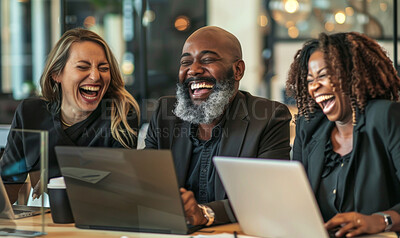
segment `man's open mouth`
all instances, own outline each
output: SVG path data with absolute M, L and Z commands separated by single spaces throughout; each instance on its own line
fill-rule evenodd
M 87 86 L 87 85 L 79 88 L 79 90 L 82 96 L 83 97 L 89 100 L 91 100 L 96 99 L 100 91 L 101 87 L 99 86 Z
M 214 86 L 214 84 L 210 82 L 204 81 L 200 81 L 202 82 L 193 82 L 189 84 L 189 85 L 192 95 L 200 95 L 209 93 L 213 88 Z

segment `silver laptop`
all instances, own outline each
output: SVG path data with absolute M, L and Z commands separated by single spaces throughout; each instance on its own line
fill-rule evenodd
M 260 159 L 230 158 L 225 157 L 214 157 L 213 160 L 228 196 L 241 228 L 246 234 L 263 237 L 278 237 L 282 238 L 297 237 L 329 237 L 328 233 L 324 227 L 322 217 L 302 164 L 296 161 L 287 161 Z
M 200 228 L 187 225 L 176 177 L 174 164 L 171 152 L 167 150 L 141 150 L 114 148 L 75 147 L 55 146 L 56 154 L 59 165 L 66 184 L 67 191 L 76 227 L 88 229 L 98 229 L 178 234 L 188 234 Z
M 41 214 L 41 207 L 36 207 L 21 205 L 11 205 L 9 198 L 6 191 L 2 180 L 0 175 L 0 218 L 11 219 L 18 219 L 32 216 Z M 47 213 L 50 209 L 46 208 L 42 211 Z

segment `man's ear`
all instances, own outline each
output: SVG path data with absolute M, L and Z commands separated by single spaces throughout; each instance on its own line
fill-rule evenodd
M 236 61 L 233 65 L 234 75 L 236 81 L 240 81 L 242 78 L 244 74 L 245 69 L 245 65 L 244 61 L 240 59 L 241 60 Z

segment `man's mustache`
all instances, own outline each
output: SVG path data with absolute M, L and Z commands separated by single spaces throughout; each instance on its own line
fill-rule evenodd
M 191 77 L 187 79 L 182 83 L 185 87 L 188 87 L 189 83 L 194 82 L 192 81 L 197 81 L 208 82 L 214 84 L 218 83 L 217 82 L 215 78 L 211 77 Z

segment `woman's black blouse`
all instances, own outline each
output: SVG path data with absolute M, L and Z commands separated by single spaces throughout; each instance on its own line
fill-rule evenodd
M 353 199 L 343 199 L 344 195 L 345 181 L 345 175 L 348 174 L 349 164 L 351 153 L 342 156 L 333 151 L 332 141 L 329 139 L 326 144 L 325 155 L 325 159 L 324 168 L 321 177 L 321 182 L 319 188 L 317 192 L 317 200 L 322 214 L 325 222 L 331 218 L 338 213 L 353 210 L 353 204 L 339 204 L 343 201 L 353 201 Z M 345 195 L 348 196 L 353 196 L 353 192 Z
M 55 104 L 36 98 L 23 100 L 20 104 L 17 109 L 13 120 L 4 153 L 0 161 L 0 170 L 2 177 L 9 181 L 22 180 L 26 177 L 26 173 L 31 171 L 40 170 L 40 148 L 39 143 L 40 139 L 37 133 L 15 131 L 12 129 L 21 129 L 44 130 L 48 131 L 48 146 L 49 178 L 61 176 L 60 171 L 56 157 L 54 147 L 58 145 L 63 146 L 113 147 L 123 147 L 120 143 L 112 137 L 110 128 L 111 122 L 108 109 L 104 99 L 99 105 L 96 110 L 92 112 L 88 118 L 64 130 L 60 118 L 60 113 Z M 132 112 L 128 117 L 128 122 L 133 129 L 138 131 L 138 120 L 136 112 Z M 129 146 L 136 149 L 137 137 L 133 143 Z

